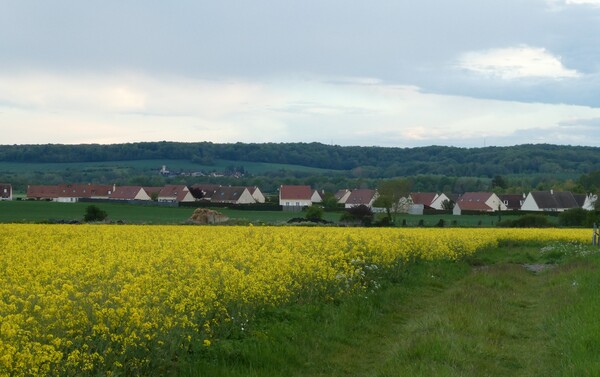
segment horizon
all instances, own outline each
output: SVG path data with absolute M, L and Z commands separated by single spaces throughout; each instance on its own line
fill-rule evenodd
M 540 146 L 563 147 L 588 148 L 600 148 L 600 146 L 584 145 L 557 144 L 547 143 L 527 143 L 501 146 L 493 145 L 489 145 L 468 147 L 447 145 L 435 145 L 437 144 L 405 147 L 384 146 L 376 145 L 344 145 L 325 143 L 317 141 L 283 142 L 222 142 L 200 141 L 185 141 L 159 140 L 157 141 L 134 141 L 128 142 L 106 143 L 48 143 L 26 144 L 0 144 L 0 148 L 5 147 L 40 146 L 45 146 L 49 145 L 58 146 L 90 146 L 94 145 L 105 146 L 133 144 L 171 143 L 179 144 L 194 144 L 209 143 L 217 145 L 230 145 L 241 144 L 250 145 L 254 144 L 258 145 L 271 144 L 285 145 L 292 144 L 317 144 L 330 147 L 353 148 L 369 148 L 410 149 L 438 147 L 443 148 L 472 149 L 499 148 L 508 148 L 526 146 Z

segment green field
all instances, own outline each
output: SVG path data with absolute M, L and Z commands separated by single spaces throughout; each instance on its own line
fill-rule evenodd
M 247 329 L 247 336 L 217 343 L 203 355 L 199 355 L 183 364 L 181 376 L 277 376 L 364 377 L 427 376 L 438 377 L 521 376 L 600 376 L 600 331 L 597 314 L 600 310 L 600 296 L 596 293 L 600 282 L 600 256 L 596 249 L 579 244 L 541 244 L 524 246 L 505 246 L 480 252 L 474 256 L 458 262 L 441 261 L 417 263 L 396 276 L 391 276 L 378 292 L 352 297 L 341 302 L 327 304 L 295 305 L 265 313 L 257 323 Z
M 189 172 L 210 171 L 223 171 L 229 167 L 238 167 L 243 166 L 245 170 L 254 175 L 259 175 L 264 173 L 282 170 L 320 174 L 325 174 L 336 171 L 296 165 L 267 163 L 243 161 L 215 160 L 214 165 L 205 165 L 194 163 L 188 160 L 173 160 L 165 159 L 163 160 L 142 160 L 120 161 L 92 162 L 64 163 L 32 163 L 0 162 L 0 171 L 11 174 L 34 173 L 62 172 L 70 170 L 77 171 L 87 171 L 87 172 L 108 170 L 113 171 L 131 170 L 140 172 L 159 171 L 164 164 L 171 172 L 177 173 L 181 171 Z
M 67 221 L 82 220 L 86 207 L 92 203 L 61 203 L 42 201 L 14 201 L 0 201 L 0 222 L 5 223 L 23 222 L 28 223 L 63 220 Z M 131 224 L 184 224 L 193 213 L 194 208 L 180 207 L 149 206 L 120 203 L 93 203 L 109 214 L 108 215 L 110 221 L 120 221 Z M 398 215 L 396 222 L 397 226 L 402 226 L 404 220 L 409 227 L 419 226 L 434 227 L 443 219 L 444 226 L 475 227 L 486 227 L 495 226 L 499 220 L 499 216 L 481 215 L 473 215 L 455 216 L 447 214 L 440 215 Z M 234 222 L 251 223 L 281 224 L 295 217 L 304 217 L 304 213 L 300 213 L 277 211 L 255 211 L 237 210 L 225 208 L 216 208 L 216 210 L 228 216 Z M 334 222 L 338 222 L 341 216 L 341 212 L 325 212 L 323 219 Z M 517 216 L 502 216 L 503 221 Z M 556 218 L 550 217 L 551 221 L 556 222 Z

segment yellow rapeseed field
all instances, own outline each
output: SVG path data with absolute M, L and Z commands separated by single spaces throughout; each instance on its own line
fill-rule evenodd
M 560 240 L 588 242 L 591 232 L 584 230 L 444 229 L 395 229 L 268 227 L 120 226 L 82 225 L 12 225 L 0 225 L 0 376 L 51 375 L 122 375 L 155 373 L 173 364 L 181 354 L 207 347 L 220 338 L 242 331 L 258 310 L 291 302 L 335 299 L 350 292 L 371 289 L 378 274 L 418 259 L 459 258 L 503 240 Z

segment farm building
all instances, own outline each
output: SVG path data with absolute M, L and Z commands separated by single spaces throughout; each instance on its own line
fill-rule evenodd
M 12 200 L 12 185 L 10 184 L 4 183 L 0 183 L 0 200 Z

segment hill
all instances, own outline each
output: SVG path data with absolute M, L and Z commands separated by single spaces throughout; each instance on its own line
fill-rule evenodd
M 538 174 L 542 173 L 579 175 L 600 169 L 600 147 L 564 146 L 544 144 L 530 144 L 506 147 L 464 148 L 437 146 L 412 148 L 348 147 L 310 143 L 218 144 L 207 142 L 187 143 L 169 142 L 136 143 L 104 145 L 96 144 L 68 145 L 53 144 L 41 145 L 0 145 L 0 162 L 39 163 L 68 163 L 146 160 L 185 160 L 199 165 L 210 166 L 218 160 L 246 162 L 286 164 L 322 169 L 348 171 L 361 168 L 370 178 L 381 178 L 401 176 L 430 175 L 489 177 L 501 175 Z

